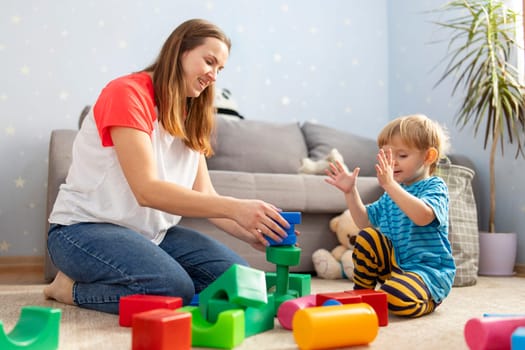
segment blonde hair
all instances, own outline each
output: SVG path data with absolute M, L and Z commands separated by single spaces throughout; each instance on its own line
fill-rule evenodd
M 159 110 L 159 121 L 167 132 L 176 137 L 180 137 L 189 148 L 201 152 L 208 157 L 214 154 L 211 144 L 211 136 L 215 123 L 215 115 L 213 105 L 215 90 L 213 84 L 208 86 L 197 98 L 187 98 L 185 94 L 185 85 L 181 58 L 184 53 L 204 44 L 205 38 L 215 38 L 224 42 L 229 50 L 231 49 L 231 41 L 222 30 L 215 25 L 203 19 L 191 19 L 178 26 L 166 40 L 155 62 L 143 70 L 152 74 L 156 103 Z
M 436 122 L 421 114 L 416 114 L 399 117 L 389 122 L 382 130 L 379 134 L 377 139 L 377 143 L 380 148 L 389 143 L 394 136 L 399 136 L 403 142 L 408 146 L 419 150 L 424 151 L 434 148 L 438 153 L 435 161 L 430 166 L 430 175 L 434 172 L 437 162 L 446 155 L 449 149 L 449 138 L 445 128 Z

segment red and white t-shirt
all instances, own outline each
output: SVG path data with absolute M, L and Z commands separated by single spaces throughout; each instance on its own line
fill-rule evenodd
M 111 81 L 102 91 L 97 101 L 85 119 L 81 128 L 76 137 L 73 145 L 72 162 L 65 184 L 61 185 L 49 222 L 65 225 L 83 222 L 107 222 L 130 228 L 144 235 L 158 244 L 162 239 L 167 229 L 178 223 L 181 217 L 150 208 L 139 206 L 125 178 L 118 161 L 109 130 L 113 126 L 126 126 L 146 132 L 150 136 L 159 179 L 171 182 L 192 189 L 197 172 L 200 154 L 186 147 L 182 140 L 167 133 L 158 122 L 151 77 L 146 73 L 134 73 Z

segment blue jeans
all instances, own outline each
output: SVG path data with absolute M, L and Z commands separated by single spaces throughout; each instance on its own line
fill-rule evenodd
M 118 314 L 120 296 L 135 294 L 144 294 L 182 297 L 185 306 L 190 303 L 195 293 L 199 293 L 224 272 L 233 264 L 248 265 L 247 262 L 226 246 L 211 238 L 193 230 L 178 225 L 170 228 L 162 242 L 157 245 L 135 231 L 117 225 L 105 223 L 81 223 L 67 226 L 51 224 L 48 237 L 48 249 L 52 260 L 58 269 L 75 281 L 73 288 L 73 300 L 78 306 L 109 313 Z

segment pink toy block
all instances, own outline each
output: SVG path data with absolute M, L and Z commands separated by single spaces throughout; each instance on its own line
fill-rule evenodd
M 191 349 L 192 340 L 191 337 L 191 314 L 187 312 L 178 312 L 171 309 L 156 309 L 134 314 L 132 318 L 132 350 L 187 350 Z
M 387 295 L 385 292 L 381 291 L 365 289 L 361 289 L 359 290 L 351 290 L 344 292 L 354 296 L 359 296 L 362 298 L 362 302 L 369 304 L 374 310 L 378 316 L 379 326 L 388 326 L 388 310 Z
M 470 350 L 486 350 L 511 349 L 511 338 L 512 334 L 517 328 L 525 326 L 525 317 L 485 317 L 483 318 L 474 318 L 467 321 L 464 328 L 464 336 L 467 344 Z
M 282 327 L 291 331 L 292 327 L 293 317 L 297 311 L 303 309 L 316 306 L 316 295 L 309 295 L 283 302 L 278 309 L 277 317 Z
M 120 298 L 119 309 L 119 325 L 125 327 L 130 327 L 132 324 L 132 316 L 137 313 L 161 308 L 173 310 L 182 307 L 182 299 L 178 297 L 134 294 L 134 295 L 125 296 Z

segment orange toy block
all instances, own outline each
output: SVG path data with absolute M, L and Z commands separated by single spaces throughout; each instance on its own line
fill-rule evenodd
M 191 336 L 191 314 L 187 312 L 180 312 L 169 309 L 155 309 L 148 311 L 134 314 L 132 318 L 132 350 L 190 350 L 192 341 Z
M 130 327 L 132 324 L 132 316 L 137 313 L 157 309 L 167 309 L 174 310 L 182 307 L 182 298 L 178 297 L 134 294 L 136 295 L 125 296 L 120 298 L 119 307 L 119 325 L 125 327 Z
M 344 292 L 354 296 L 359 296 L 362 298 L 362 302 L 369 304 L 374 310 L 378 318 L 379 326 L 388 326 L 388 310 L 387 295 L 385 292 L 381 291 L 365 289 L 361 289 L 359 290 L 350 290 Z
M 312 350 L 337 348 L 368 344 L 374 340 L 378 333 L 378 321 L 374 309 L 369 305 L 365 303 L 352 304 L 332 306 L 320 306 L 307 308 L 299 310 L 295 313 L 292 323 L 293 335 L 300 350 Z

